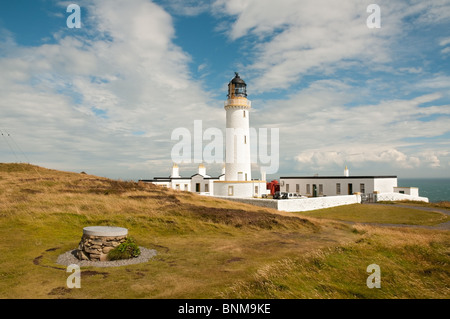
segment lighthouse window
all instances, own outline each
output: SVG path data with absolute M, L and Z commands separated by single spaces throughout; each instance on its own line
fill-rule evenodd
M 244 109 L 243 114 L 244 119 L 246 116 L 246 111 Z
M 241 87 L 236 87 L 235 90 L 235 94 L 239 96 L 245 96 L 246 92 L 246 88 L 243 86 Z
M 247 144 L 246 136 L 244 136 L 244 143 Z

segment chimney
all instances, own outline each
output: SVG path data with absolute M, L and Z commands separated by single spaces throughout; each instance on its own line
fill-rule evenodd
M 264 169 L 262 167 L 261 169 L 261 181 L 266 181 L 266 173 Z
M 199 164 L 198 170 L 198 174 L 203 175 L 201 176 L 206 176 L 206 169 L 204 165 L 205 164 L 200 163 L 202 164 Z
M 226 168 L 225 163 L 222 168 L 222 170 L 221 174 L 224 175 L 225 173 L 225 166 Z
M 175 163 L 174 162 L 172 169 L 172 173 L 170 177 L 172 178 L 176 177 L 174 178 L 180 177 L 179 172 L 179 168 L 177 164 Z

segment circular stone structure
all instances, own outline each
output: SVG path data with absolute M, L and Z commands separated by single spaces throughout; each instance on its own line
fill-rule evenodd
M 79 260 L 100 261 L 107 261 L 107 253 L 127 240 L 128 229 L 120 227 L 102 226 L 90 226 L 83 228 L 83 235 L 76 251 L 76 256 Z

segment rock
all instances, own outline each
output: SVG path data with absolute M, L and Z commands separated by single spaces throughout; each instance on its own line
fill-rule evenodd
M 89 256 L 90 260 L 100 260 L 100 256 L 102 255 L 99 254 L 90 254 Z
M 107 261 L 107 254 L 116 247 L 127 240 L 127 229 L 118 227 L 100 226 L 93 226 L 83 228 L 83 236 L 78 246 L 78 250 L 76 254 L 77 258 L 83 260 L 91 260 L 95 261 L 99 260 L 103 261 Z
M 114 249 L 114 247 L 104 247 L 102 251 L 103 251 L 103 253 L 107 254 L 108 252 Z
M 91 247 L 87 247 L 83 250 L 86 252 L 90 254 L 99 254 L 101 252 L 101 248 L 97 249 L 92 249 Z
M 89 258 L 86 254 L 85 252 L 81 251 L 80 256 L 82 261 L 83 260 L 89 260 Z

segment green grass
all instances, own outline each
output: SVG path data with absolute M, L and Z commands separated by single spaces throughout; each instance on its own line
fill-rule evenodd
M 448 267 L 448 242 L 432 242 L 419 244 L 407 243 L 389 245 L 387 238 L 382 239 L 372 236 L 348 245 L 316 251 L 301 258 L 290 258 L 281 260 L 260 270 L 254 275 L 252 280 L 238 282 L 224 292 L 223 297 L 230 298 L 369 298 L 448 298 L 450 294 L 449 285 L 450 271 Z M 381 289 L 369 289 L 366 282 L 369 275 L 366 268 L 372 264 L 379 265 L 381 274 Z
M 416 206 L 430 208 L 434 208 L 445 209 L 450 210 L 450 202 L 446 201 L 443 201 L 435 203 L 428 203 L 420 201 L 412 201 L 405 200 L 401 201 L 381 201 L 377 203 L 384 204 L 398 204 L 410 206 Z
M 184 192 L 178 192 L 150 185 L 111 180 L 90 175 L 56 171 L 28 165 L 0 164 L 0 298 L 256 298 L 260 297 L 293 298 L 449 298 L 450 235 L 448 231 L 417 229 L 380 228 L 369 226 L 353 226 L 338 222 L 278 211 L 206 197 Z M 157 256 L 146 263 L 112 268 L 82 267 L 81 289 L 68 289 L 66 267 L 55 263 L 59 255 L 76 248 L 81 238 L 83 226 L 108 225 L 125 227 L 140 246 L 157 250 Z M 365 286 L 367 265 L 379 263 L 382 273 L 382 289 L 370 290 Z M 354 206 L 355 213 L 365 205 Z
M 302 216 L 306 216 L 329 219 L 366 223 L 400 224 L 417 225 L 436 225 L 450 220 L 449 216 L 440 212 L 427 211 L 393 206 L 366 204 L 363 205 L 357 204 L 349 205 L 298 213 Z

